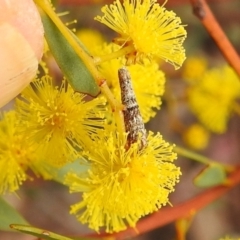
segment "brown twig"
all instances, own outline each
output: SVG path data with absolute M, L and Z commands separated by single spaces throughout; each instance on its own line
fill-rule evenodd
M 240 60 L 239 56 L 234 48 L 228 39 L 220 26 L 216 20 L 209 7 L 205 0 L 190 0 L 190 1 L 192 5 L 194 14 L 198 17 L 210 35 L 214 40 L 222 53 L 230 65 L 236 72 L 239 76 L 240 78 Z
M 101 238 L 108 236 L 114 236 L 114 239 L 119 240 L 127 239 L 135 236 L 141 234 L 148 232 L 154 229 L 158 228 L 175 221 L 181 218 L 185 218 L 190 216 L 217 199 L 236 186 L 240 183 L 240 166 L 227 178 L 228 185 L 224 186 L 219 186 L 211 188 L 207 190 L 193 198 L 183 203 L 177 205 L 173 207 L 166 207 L 144 219 L 140 220 L 137 225 L 135 229 L 131 228 L 121 232 L 113 234 L 112 235 L 103 233 L 99 235 L 92 235 L 87 237 Z

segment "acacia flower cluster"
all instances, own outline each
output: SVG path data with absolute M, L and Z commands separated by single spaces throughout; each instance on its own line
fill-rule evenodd
M 70 85 L 64 79 L 60 87 L 54 86 L 52 78 L 48 76 L 44 76 L 40 80 L 34 81 L 32 85 L 25 89 L 22 94 L 22 98 L 17 100 L 17 110 L 22 123 L 24 126 L 23 131 L 28 134 L 28 140 L 35 144 L 37 151 L 45 153 L 44 158 L 53 165 L 60 166 L 76 159 L 81 156 L 80 152 L 83 145 L 91 144 L 92 134 L 96 134 L 99 129 L 103 127 L 104 123 L 105 101 L 103 98 L 96 98 L 91 101 L 84 100 L 86 95 L 74 92 Z
M 155 135 L 150 132 L 147 139 L 148 145 L 139 152 L 139 142 L 132 144 L 128 150 L 125 149 L 128 134 L 124 134 L 124 138 L 122 139 L 116 129 L 109 132 L 103 131 L 95 141 L 87 154 L 90 164 L 88 171 L 81 176 L 70 172 L 67 176 L 66 182 L 70 187 L 71 192 L 83 192 L 83 200 L 79 203 L 72 206 L 71 213 L 76 214 L 78 219 L 83 223 L 88 223 L 90 227 L 97 231 L 102 227 L 106 227 L 106 232 L 117 232 L 126 229 L 127 225 L 134 227 L 139 218 L 155 211 L 168 203 L 168 196 L 170 192 L 174 191 L 174 185 L 178 182 L 181 170 L 172 163 L 176 159 L 176 155 L 172 150 L 173 147 L 163 140 L 160 134 Z
M 186 61 L 184 62 L 182 72 L 182 76 L 186 82 L 187 81 L 190 84 L 196 84 L 197 81 L 201 80 L 202 75 L 204 74 L 207 69 L 208 65 L 207 59 L 202 56 L 195 57 L 191 56 L 193 57 L 188 57 Z
M 55 85 L 52 78 L 48 75 L 37 79 L 22 92 L 21 97 L 16 100 L 16 110 L 13 115 L 17 118 L 15 127 L 29 149 L 26 154 L 21 152 L 19 160 L 13 167 L 16 171 L 8 178 L 0 179 L 0 185 L 7 179 L 8 183 L 3 185 L 2 192 L 17 190 L 19 186 L 27 177 L 25 170 L 29 167 L 38 175 L 48 178 L 52 177 L 48 166 L 58 170 L 66 164 L 79 159 L 83 159 L 79 168 L 85 167 L 81 174 L 73 169 L 66 176 L 65 182 L 69 187 L 71 192 L 83 192 L 80 202 L 72 206 L 71 213 L 76 215 L 79 220 L 98 232 L 103 228 L 108 232 L 114 232 L 124 230 L 129 226 L 134 227 L 140 218 L 157 210 L 169 203 L 169 194 L 173 191 L 181 173 L 179 168 L 173 163 L 177 156 L 173 151 L 173 146 L 163 140 L 159 133 L 146 132 L 142 119 L 146 122 L 155 115 L 154 109 L 159 109 L 161 104 L 161 97 L 164 91 L 165 77 L 153 57 L 159 57 L 179 68 L 185 59 L 185 53 L 182 44 L 186 36 L 186 32 L 179 18 L 172 12 L 157 4 L 155 0 L 124 0 L 122 4 L 117 0 L 112 4 L 103 8 L 104 16 L 95 18 L 120 34 L 114 41 L 120 46 L 106 46 L 107 54 L 103 49 L 103 54 L 114 56 L 108 62 L 100 61 L 95 70 L 103 75 L 118 100 L 124 102 L 123 111 L 123 128 L 119 127 L 118 119 L 106 106 L 106 98 L 101 94 L 94 99 L 80 93 L 76 93 L 64 79 L 59 87 Z M 10 142 L 6 147 L 3 140 L 0 145 L 0 153 L 18 158 L 19 151 L 15 151 L 15 134 L 8 131 L 4 134 L 10 136 Z M 4 117 L 0 123 L 0 131 L 4 132 L 8 123 Z M 5 162 L 0 158 L 0 166 L 4 167 Z M 124 70 L 121 76 L 116 72 L 120 69 Z M 126 57 L 128 68 L 122 67 L 126 62 Z
M 176 69 L 180 67 L 185 59 L 185 51 L 182 45 L 186 37 L 186 32 L 183 25 L 181 24 L 181 20 L 174 12 L 166 10 L 164 6 L 159 5 L 156 0 L 124 0 L 122 5 L 119 0 L 117 0 L 112 4 L 102 8 L 103 16 L 97 16 L 95 19 L 104 24 L 119 34 L 119 36 L 114 39 L 114 42 L 123 48 L 126 48 L 125 55 L 129 63 L 138 62 L 145 58 L 159 57 L 168 62 L 174 65 Z
M 54 86 L 52 78 L 44 75 L 41 79 L 37 79 L 24 90 L 20 98 L 16 99 L 15 111 L 5 113 L 0 122 L 1 143 L 0 144 L 0 169 L 4 170 L 0 178 L 0 193 L 11 192 L 15 192 L 27 177 L 26 169 L 31 168 L 36 175 L 40 175 L 47 179 L 52 178 L 51 172 L 49 172 L 49 167 L 53 167 L 58 168 L 81 157 L 83 148 L 92 143 L 92 135 L 96 135 L 100 129 L 104 127 L 105 123 L 104 117 L 105 115 L 105 99 L 101 97 L 95 99 L 91 101 L 84 101 L 86 95 L 74 92 L 64 79 L 60 87 Z
M 196 123 L 191 125 L 186 129 L 186 130 L 183 135 L 183 139 L 186 144 L 190 147 L 195 150 L 201 150 L 207 147 L 207 146 L 209 142 L 210 134 L 208 130 L 201 125 Z
M 215 68 L 210 70 L 206 70 L 203 75 L 201 80 L 198 80 L 194 85 L 194 83 L 189 87 L 188 92 L 189 104 L 191 109 L 193 113 L 195 113 L 201 123 L 207 128 L 213 132 L 218 133 L 222 133 L 226 131 L 229 118 L 234 111 L 234 106 L 236 106 L 236 100 L 240 98 L 240 85 L 238 77 L 231 67 L 227 66 L 224 66 L 220 68 Z
M 34 160 L 42 157 L 35 153 L 34 149 L 28 141 L 25 141 L 25 136 L 18 133 L 18 119 L 15 111 L 10 111 L 0 115 L 1 119 L 0 124 L 0 168 L 1 172 L 0 177 L 0 194 L 8 192 L 15 192 L 19 187 L 28 177 L 25 172 Z
M 120 34 L 113 41 L 115 45 L 106 45 L 90 51 L 95 57 L 99 70 L 119 101 L 125 99 L 129 106 L 122 111 L 133 111 L 124 115 L 125 126 L 133 126 L 128 132 L 123 132 L 117 127 L 113 114 L 108 114 L 108 125 L 94 139 L 92 146 L 84 151 L 84 157 L 87 161 L 88 170 L 81 174 L 67 173 L 66 182 L 72 192 L 83 192 L 82 201 L 72 206 L 71 213 L 76 215 L 79 221 L 86 223 L 93 229 L 99 232 L 103 228 L 109 233 L 124 230 L 128 226 L 135 227 L 137 222 L 141 217 L 156 211 L 169 202 L 168 196 L 174 189 L 175 184 L 179 181 L 180 169 L 173 164 L 176 156 L 171 145 L 164 141 L 159 133 L 155 135 L 151 132 L 147 134 L 146 144 L 142 145 L 141 138 L 141 132 L 137 141 L 128 141 L 132 131 L 136 131 L 140 127 L 135 125 L 142 118 L 133 114 L 139 113 L 134 94 L 128 89 L 120 89 L 118 69 L 127 64 L 132 79 L 132 83 L 141 114 L 145 122 L 155 115 L 154 108 L 159 109 L 164 88 L 165 81 L 164 74 L 159 70 L 154 58 L 161 58 L 179 68 L 185 59 L 185 51 L 182 45 L 186 37 L 186 32 L 179 18 L 172 12 L 157 4 L 155 0 L 124 0 L 122 4 L 117 0 L 112 4 L 101 9 L 105 16 L 94 18 Z M 123 96 L 124 91 L 130 98 Z M 125 76 L 128 81 L 129 76 Z

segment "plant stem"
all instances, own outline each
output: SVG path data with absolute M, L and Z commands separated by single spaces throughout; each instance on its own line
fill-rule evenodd
M 94 63 L 97 65 L 101 64 L 103 62 L 118 58 L 119 57 L 125 56 L 125 55 L 130 53 L 134 51 L 134 47 L 132 45 L 130 46 L 124 47 L 115 52 L 113 52 L 107 55 L 102 56 L 98 56 L 94 57 Z
M 92 75 L 99 86 L 101 90 L 102 93 L 104 94 L 108 101 L 111 106 L 112 110 L 114 111 L 114 115 L 117 119 L 117 121 L 116 121 L 118 129 L 120 133 L 125 132 L 123 116 L 122 111 L 122 104 L 117 101 L 108 86 L 105 79 L 104 78 L 97 69 L 93 60 L 81 47 L 75 40 L 68 28 L 64 25 L 52 8 L 50 4 L 47 0 L 34 0 L 35 3 L 47 14 L 57 27 L 59 30 L 61 32 L 68 42 L 74 49 L 77 54 L 81 59 L 84 63 L 86 67 Z
M 212 13 L 205 0 L 190 0 L 190 1 L 192 5 L 194 14 L 197 16 L 204 26 L 210 35 L 216 43 L 225 58 L 235 71 L 238 75 L 239 77 L 240 75 L 240 58 L 236 51 L 228 39 L 220 26 Z
M 220 163 L 206 157 L 197 153 L 191 151 L 187 149 L 177 146 L 175 146 L 174 149 L 175 152 L 180 155 L 190 159 L 201 163 L 207 165 L 218 165 L 224 167 L 226 171 L 230 172 L 234 169 L 232 168 L 234 167 Z

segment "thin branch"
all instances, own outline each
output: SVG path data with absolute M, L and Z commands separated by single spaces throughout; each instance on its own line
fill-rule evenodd
M 190 150 L 184 148 L 180 146 L 176 146 L 175 145 L 174 150 L 179 156 L 183 156 L 191 160 L 193 160 L 206 165 L 213 165 L 225 168 L 225 171 L 230 172 L 232 172 L 234 169 L 234 167 L 230 165 L 219 163 L 218 161 L 214 160 L 202 155 Z
M 222 53 L 230 65 L 236 72 L 239 76 L 240 78 L 240 60 L 239 56 L 234 48 L 228 39 L 220 26 L 212 13 L 205 0 L 190 0 L 190 1 L 192 5 L 194 14 L 197 16 L 204 26 L 210 35 L 214 40 Z

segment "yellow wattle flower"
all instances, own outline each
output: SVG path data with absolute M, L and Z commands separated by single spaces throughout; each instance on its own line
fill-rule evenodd
M 20 185 L 27 179 L 26 171 L 31 163 L 36 160 L 36 155 L 34 149 L 25 138 L 25 136 L 18 133 L 19 126 L 17 114 L 13 110 L 0 115 L 1 118 L 0 123 L 0 173 L 0 194 L 3 194 L 7 192 L 14 192 L 19 189 Z
M 91 144 L 92 139 L 104 125 L 105 104 L 105 100 L 100 97 L 86 102 L 86 95 L 74 92 L 70 85 L 68 85 L 66 81 L 63 81 L 60 87 L 54 86 L 52 80 L 48 75 L 40 79 L 33 82 L 33 84 L 26 88 L 22 94 L 22 97 L 18 99 L 16 104 L 18 113 L 24 127 L 23 131 L 24 131 L 28 141 L 30 141 L 43 156 L 43 160 L 57 167 L 81 157 L 81 149 L 86 145 Z
M 199 124 L 193 124 L 187 128 L 183 135 L 183 139 L 186 144 L 193 149 L 197 150 L 201 150 L 206 148 L 209 142 L 210 134 L 208 130 Z
M 240 84 L 239 79 L 233 69 L 228 66 L 224 66 L 221 68 L 216 68 L 205 72 L 201 79 L 196 84 L 191 86 L 188 90 L 189 104 L 192 111 L 197 116 L 199 120 L 205 127 L 213 132 L 218 133 L 222 133 L 226 131 L 227 127 L 227 123 L 233 111 L 235 101 L 240 98 Z
M 203 57 L 188 57 L 184 64 L 182 68 L 182 76 L 184 79 L 185 80 L 191 84 L 195 84 L 200 80 L 207 69 L 208 64 L 207 59 L 206 59 Z
M 166 10 L 165 7 L 159 5 L 156 0 L 124 0 L 122 4 L 121 4 L 120 0 L 116 0 L 113 4 L 102 8 L 103 16 L 98 16 L 94 19 L 104 24 L 119 34 L 119 36 L 114 39 L 114 42 L 124 48 L 125 47 L 129 50 L 125 53 L 129 63 L 141 61 L 144 58 L 148 57 L 150 58 L 155 56 L 159 57 L 172 64 L 176 69 L 180 67 L 185 59 L 185 51 L 182 45 L 186 37 L 186 32 L 183 25 L 181 25 L 181 20 L 174 12 Z
M 101 35 L 101 33 L 96 30 L 84 28 L 80 29 L 76 32 L 76 35 L 84 45 L 90 53 L 92 53 L 92 49 L 96 48 L 95 47 L 103 44 L 105 40 L 103 35 Z
M 70 186 L 70 192 L 83 192 L 83 199 L 78 203 L 72 206 L 71 213 L 76 215 L 78 220 L 89 225 L 89 227 L 97 231 L 103 226 L 107 232 L 117 232 L 126 229 L 128 225 L 135 228 L 136 223 L 140 218 L 157 210 L 169 202 L 168 195 L 174 191 L 174 187 L 178 180 L 181 173 L 179 168 L 175 166 L 173 162 L 176 158 L 176 154 L 171 151 L 173 147 L 163 140 L 160 134 L 153 135 L 153 133 L 149 133 L 148 138 L 148 146 L 139 151 L 139 143 L 133 143 L 127 151 L 125 148 L 127 137 L 126 133 L 123 140 L 117 131 L 110 132 L 105 129 L 93 143 L 89 153 L 86 153 L 89 163 L 89 170 L 82 175 L 78 175 L 74 173 L 69 173 L 66 178 L 66 184 Z

